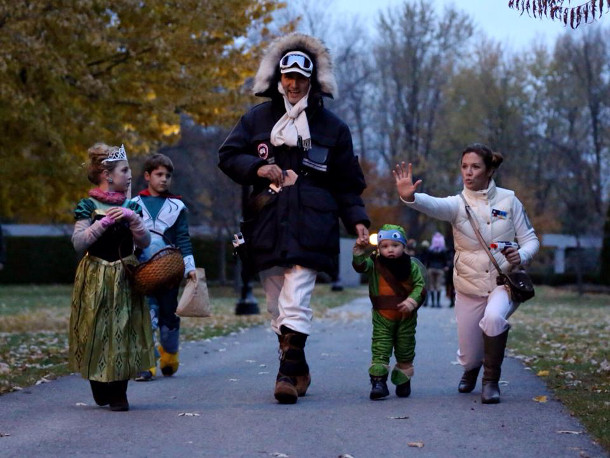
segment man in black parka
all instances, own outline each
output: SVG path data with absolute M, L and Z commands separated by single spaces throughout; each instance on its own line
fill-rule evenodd
M 323 106 L 323 97 L 332 97 L 338 92 L 329 52 L 319 39 L 306 35 L 295 33 L 274 40 L 266 51 L 255 78 L 253 90 L 255 95 L 272 99 L 252 108 L 239 121 L 220 148 L 219 166 L 234 182 L 253 187 L 243 226 L 247 249 L 265 291 L 272 329 L 278 336 L 280 348 L 280 366 L 275 386 L 275 398 L 281 403 L 294 403 L 305 394 L 311 380 L 304 352 L 305 342 L 311 330 L 312 313 L 310 299 L 318 270 L 336 275 L 339 249 L 339 218 L 349 233 L 357 236 L 357 242 L 365 246 L 368 242 L 368 228 L 370 224 L 361 196 L 366 184 L 357 158 L 353 152 L 351 134 L 346 124 Z

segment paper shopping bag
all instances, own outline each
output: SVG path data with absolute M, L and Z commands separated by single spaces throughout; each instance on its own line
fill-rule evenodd
M 196 268 L 197 277 L 197 281 L 188 280 L 184 289 L 177 308 L 176 314 L 181 317 L 206 317 L 211 316 L 211 307 L 204 268 Z

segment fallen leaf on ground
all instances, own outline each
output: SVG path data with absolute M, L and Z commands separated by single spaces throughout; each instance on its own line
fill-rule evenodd
M 410 447 L 422 448 L 424 447 L 424 443 L 422 442 L 408 442 L 407 446 L 408 445 Z
M 186 412 L 182 412 L 181 414 L 180 412 L 178 416 L 193 417 L 198 417 L 201 415 L 197 413 Z
M 387 418 L 391 419 L 395 419 L 400 420 L 405 419 L 409 419 L 409 416 L 392 416 Z
M 0 437 L 7 437 L 11 435 L 7 433 L 0 433 Z
M 542 377 L 547 376 L 549 375 L 549 371 L 547 370 L 540 370 L 537 374 L 537 376 Z
M 536 402 L 542 403 L 546 403 L 547 401 L 548 400 L 546 395 L 540 395 L 542 396 L 537 396 L 533 398 L 532 399 Z
M 580 431 L 561 430 L 560 430 L 558 430 L 557 433 L 560 434 L 566 434 L 579 435 L 583 433 Z

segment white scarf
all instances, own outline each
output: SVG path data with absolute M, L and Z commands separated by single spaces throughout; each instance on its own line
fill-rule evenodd
M 271 132 L 270 139 L 271 143 L 275 146 L 285 145 L 293 147 L 298 146 L 299 137 L 301 138 L 302 146 L 305 150 L 311 149 L 311 137 L 307 117 L 305 111 L 308 105 L 308 100 L 309 92 L 294 105 L 289 102 L 285 92 L 280 82 L 278 82 L 278 90 L 283 97 L 286 112 L 277 122 L 274 126 Z

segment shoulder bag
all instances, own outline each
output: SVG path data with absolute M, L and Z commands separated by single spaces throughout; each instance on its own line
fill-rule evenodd
M 533 283 L 527 273 L 521 268 L 507 273 L 503 273 L 479 231 L 473 218 L 470 212 L 470 208 L 461 192 L 460 196 L 464 202 L 467 215 L 470 223 L 481 245 L 495 267 L 499 274 L 496 280 L 498 285 L 505 285 L 510 292 L 510 296 L 514 302 L 522 303 L 534 297 L 535 293 Z

